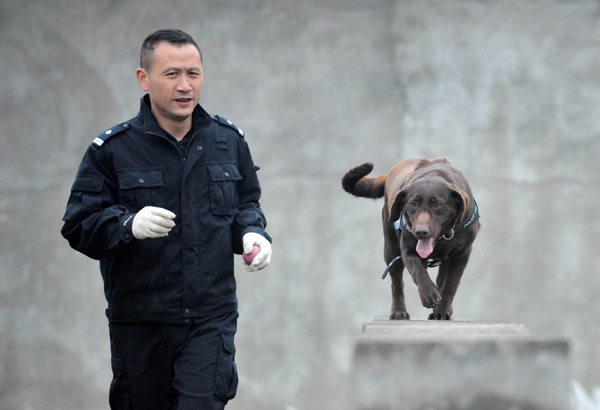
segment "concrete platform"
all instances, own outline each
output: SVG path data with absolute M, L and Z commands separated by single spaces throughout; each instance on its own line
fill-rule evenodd
M 400 320 L 392 321 L 378 317 L 373 322 L 363 325 L 363 335 L 368 336 L 382 336 L 389 335 L 394 337 L 398 336 L 411 338 L 427 336 L 460 337 L 481 336 L 490 335 L 494 336 L 501 335 L 529 335 L 529 332 L 524 325 L 510 322 L 490 321 L 471 321 L 467 320 L 457 321 L 432 321 L 421 319 L 404 321 Z
M 356 344 L 355 368 L 355 410 L 362 410 L 535 410 L 569 410 L 569 383 L 570 379 L 569 356 L 569 345 L 566 340 L 550 338 L 530 334 L 524 325 L 508 322 L 450 321 L 429 321 L 425 320 L 397 321 L 378 318 L 372 322 L 363 326 L 363 335 Z

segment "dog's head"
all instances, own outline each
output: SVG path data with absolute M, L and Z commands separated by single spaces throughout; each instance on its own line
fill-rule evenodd
M 406 184 L 395 196 L 389 207 L 389 221 L 393 223 L 402 215 L 414 236 L 418 241 L 416 249 L 420 257 L 426 259 L 433 251 L 437 239 L 441 236 L 447 234 L 462 223 L 469 205 L 469 196 L 462 190 L 452 183 L 440 177 L 430 177 L 428 178 L 421 178 Z

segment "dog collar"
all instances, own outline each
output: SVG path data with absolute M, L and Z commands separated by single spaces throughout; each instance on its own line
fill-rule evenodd
M 443 239 L 448 240 L 452 239 L 455 235 L 461 233 L 467 229 L 480 218 L 479 208 L 477 203 L 474 199 L 474 206 L 473 210 L 470 215 L 469 218 L 458 227 L 450 230 L 450 236 L 443 235 L 439 238 Z M 399 219 L 395 223 L 394 221 L 394 226 L 397 237 L 400 238 L 400 232 L 403 232 L 410 236 L 414 237 L 410 228 L 405 220 L 401 214 Z

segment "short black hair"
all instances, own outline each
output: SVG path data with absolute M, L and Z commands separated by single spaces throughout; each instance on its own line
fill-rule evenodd
M 166 42 L 181 47 L 188 44 L 194 45 L 200 54 L 201 62 L 203 61 L 202 54 L 198 45 L 190 35 L 178 29 L 161 29 L 149 35 L 143 42 L 140 53 L 140 67 L 146 71 L 150 71 L 154 50 L 159 43 Z

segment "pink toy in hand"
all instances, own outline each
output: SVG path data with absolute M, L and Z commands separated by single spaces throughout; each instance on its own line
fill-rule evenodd
M 259 253 L 261 249 L 259 246 L 255 245 L 254 245 L 251 253 L 249 254 L 244 253 L 243 255 L 243 259 L 246 264 L 250 265 L 252 262 L 255 256 Z

